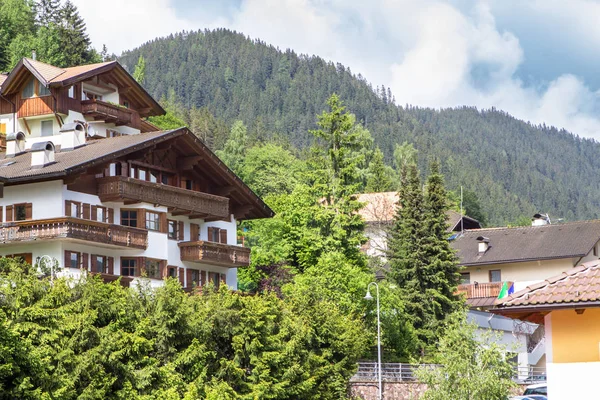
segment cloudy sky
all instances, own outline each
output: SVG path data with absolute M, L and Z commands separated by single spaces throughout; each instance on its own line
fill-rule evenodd
M 487 1 L 467 0 L 199 0 L 73 0 L 86 20 L 89 34 L 96 49 L 106 44 L 110 52 L 116 53 L 139 46 L 146 41 L 178 31 L 222 27 L 233 29 L 284 49 L 291 48 L 300 53 L 314 54 L 349 66 L 354 73 L 360 73 L 375 85 L 390 86 L 398 103 L 435 107 L 474 105 L 482 108 L 497 107 L 527 121 L 563 127 L 578 135 L 600 139 L 600 15 L 600 0 L 491 0 Z

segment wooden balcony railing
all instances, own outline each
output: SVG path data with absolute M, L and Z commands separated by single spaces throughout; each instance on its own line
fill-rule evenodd
M 108 123 L 114 123 L 117 125 L 131 125 L 135 118 L 133 114 L 137 112 L 133 110 L 99 100 L 85 100 L 81 102 L 82 110 L 82 114 L 93 117 L 94 118 L 103 120 Z
M 183 210 L 200 217 L 207 218 L 227 219 L 229 216 L 229 198 L 183 189 L 158 183 L 153 183 L 126 177 L 110 177 L 98 179 L 97 193 L 102 202 L 113 201 L 137 201 L 160 205 L 179 210 Z
M 23 99 L 19 99 L 17 113 L 17 118 L 20 118 L 33 116 L 51 114 L 53 113 L 53 96 L 43 96 L 41 97 L 36 97 Z
M 250 265 L 250 249 L 239 246 L 230 245 L 205 241 L 195 241 L 191 242 L 182 242 L 178 243 L 180 250 L 180 257 L 181 261 L 198 262 L 228 267 L 241 267 Z
M 148 245 L 148 235 L 146 230 L 82 219 L 69 217 L 62 217 L 53 219 L 20 221 L 1 224 L 0 230 L 0 242 L 5 243 L 64 238 L 77 239 L 92 242 L 139 249 L 146 249 Z
M 458 286 L 457 293 L 460 294 L 464 293 L 467 299 L 479 298 L 496 297 L 500 294 L 504 282 L 494 282 L 490 283 L 486 283 L 464 284 Z M 508 282 L 509 288 L 512 284 L 512 282 Z

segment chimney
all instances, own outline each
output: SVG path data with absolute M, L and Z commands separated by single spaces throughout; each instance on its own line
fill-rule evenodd
M 32 59 L 35 60 L 36 60 L 36 50 L 32 50 Z
M 44 142 L 34 143 L 31 148 L 31 169 L 37 169 L 42 168 L 46 166 L 55 162 L 55 148 L 53 142 L 47 141 L 49 142 Z
M 548 225 L 550 224 L 550 220 L 548 214 L 540 214 L 538 213 L 533 216 L 532 221 L 532 226 L 543 226 Z
M 61 142 L 61 151 L 68 151 L 73 150 L 86 144 L 85 133 L 85 129 L 82 123 L 77 122 L 65 123 L 60 130 Z
M 6 136 L 6 158 L 11 158 L 21 154 L 25 152 L 25 136 L 23 132 L 17 132 L 15 133 L 11 133 Z
M 479 242 L 478 245 L 479 254 L 480 253 L 484 253 L 488 250 L 490 246 L 489 245 L 490 239 L 486 237 L 480 236 L 475 239 Z

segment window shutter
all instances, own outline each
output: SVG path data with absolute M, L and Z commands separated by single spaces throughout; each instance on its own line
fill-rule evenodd
M 71 266 L 70 262 L 71 252 L 66 250 L 64 252 L 64 266 L 68 268 L 72 267 Z
M 178 240 L 183 241 L 184 239 L 184 223 L 183 221 L 179 221 L 177 222 L 178 226 L 178 230 L 177 232 L 178 236 Z
M 71 215 L 71 201 L 67 200 L 65 200 L 65 215 L 70 217 Z
M 87 253 L 81 253 L 81 264 L 80 268 L 85 270 L 89 270 L 89 254 Z
M 162 233 L 167 233 L 168 231 L 167 214 L 165 213 L 160 213 L 159 222 L 160 226 L 159 227 L 159 231 Z
M 213 235 L 215 234 L 213 233 L 214 229 L 213 227 L 208 227 L 207 232 L 208 230 L 208 238 L 207 238 L 209 242 L 213 242 L 214 240 Z
M 185 287 L 185 272 L 183 268 L 182 267 L 178 267 L 178 271 L 179 281 L 182 287 Z
M 32 218 L 32 203 L 26 203 L 25 208 L 26 206 L 26 215 L 25 219 L 27 220 L 31 220 Z
M 160 276 L 163 278 L 161 279 L 166 279 L 168 276 L 168 272 L 167 261 L 165 260 L 161 260 L 159 266 L 160 264 Z
M 198 241 L 199 239 L 199 225 L 194 223 L 191 223 L 190 226 L 190 241 Z
M 0 223 L 4 222 L 3 221 L 3 208 L 4 207 L 0 206 Z
M 94 221 L 98 220 L 97 219 L 97 206 L 93 205 L 91 207 L 91 214 L 90 219 Z M 101 221 L 99 222 L 103 222 L 105 221 Z
M 114 224 L 114 210 L 113 208 L 109 208 L 107 209 L 108 223 L 110 224 Z
M 146 273 L 145 268 L 145 257 L 138 257 L 137 260 L 135 271 L 135 276 L 140 276 L 144 273 Z
M 220 274 L 220 281 L 224 284 L 226 284 L 226 274 Z
M 6 207 L 6 222 L 11 222 L 14 220 L 13 209 L 14 211 L 14 207 L 13 205 L 9 205 L 7 206 Z
M 112 257 L 107 257 L 107 269 L 106 273 L 109 274 L 114 275 L 114 258 Z
M 186 283 L 187 283 L 185 287 L 193 287 L 192 278 L 192 270 L 188 268 L 186 268 Z
M 227 230 L 225 229 L 220 229 L 219 232 L 220 239 L 220 243 L 227 244 Z
M 142 229 L 146 229 L 146 211 L 143 209 L 138 209 L 137 212 L 137 227 Z
M 83 203 L 85 204 L 82 205 L 83 211 L 83 219 L 85 219 L 89 220 L 90 218 L 90 204 Z

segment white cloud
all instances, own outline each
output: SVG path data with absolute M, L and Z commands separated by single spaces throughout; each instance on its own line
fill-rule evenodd
M 97 49 L 101 49 L 103 44 L 106 44 L 109 52 L 119 54 L 123 51 L 131 49 L 157 37 L 195 28 L 195 23 L 178 17 L 170 0 L 105 0 L 101 1 L 79 0 L 71 0 L 77 7 L 86 24 L 88 33 L 93 44 Z
M 75 0 L 76 4 L 86 21 L 91 39 L 97 48 L 106 43 L 111 51 L 117 52 L 135 47 L 153 38 L 184 30 L 224 27 L 236 30 L 284 49 L 291 48 L 300 53 L 316 54 L 328 60 L 345 64 L 355 73 L 361 73 L 374 84 L 390 86 L 399 104 L 439 107 L 474 105 L 482 108 L 497 107 L 525 120 L 563 127 L 579 135 L 600 139 L 600 120 L 597 112 L 600 107 L 600 94 L 588 88 L 580 77 L 566 74 L 537 87 L 527 86 L 517 76 L 518 69 L 527 59 L 516 35 L 497 28 L 493 10 L 504 5 L 503 0 L 462 3 L 472 7 L 458 9 L 446 1 L 434 0 L 307 0 L 243 0 L 236 11 L 225 16 L 205 15 L 182 18 L 185 12 L 176 13 L 172 0 L 106 0 L 102 2 Z M 511 7 L 517 7 L 535 23 L 533 16 L 545 20 L 557 20 L 566 35 L 575 36 L 590 43 L 600 43 L 600 25 L 593 22 L 600 11 L 600 3 L 584 0 L 574 0 L 568 4 L 552 0 L 540 0 L 536 2 L 512 3 Z

